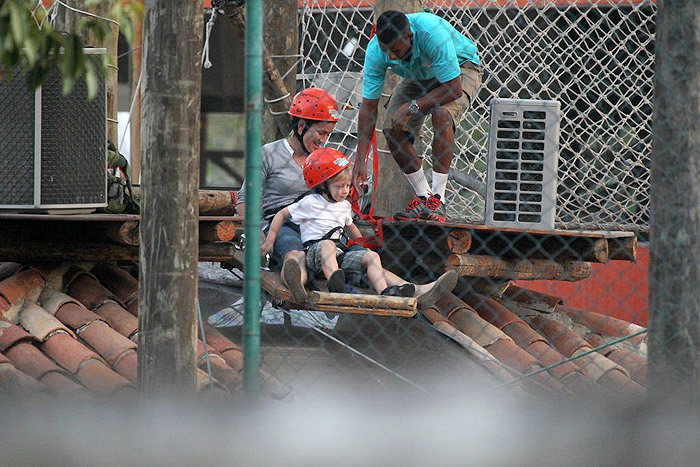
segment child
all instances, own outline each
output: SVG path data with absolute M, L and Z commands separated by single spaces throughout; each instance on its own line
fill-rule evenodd
M 351 238 L 361 237 L 361 233 L 353 222 L 351 206 L 347 198 L 350 192 L 351 180 L 350 162 L 340 151 L 330 148 L 319 148 L 308 155 L 303 168 L 303 175 L 308 187 L 315 191 L 281 210 L 274 217 L 266 239 L 261 248 L 263 255 L 271 252 L 278 232 L 284 222 L 291 217 L 292 221 L 300 225 L 301 238 L 307 248 L 306 263 L 307 269 L 316 274 L 323 273 L 328 282 L 329 292 L 345 292 L 346 272 L 350 283 L 358 284 L 362 278 L 362 269 L 365 268 L 369 282 L 376 292 L 385 295 L 411 297 L 415 292 L 415 285 L 410 283 L 388 286 L 379 255 L 375 252 L 357 245 L 348 247 L 342 240 L 345 233 Z M 287 280 L 285 272 L 283 266 L 283 279 Z

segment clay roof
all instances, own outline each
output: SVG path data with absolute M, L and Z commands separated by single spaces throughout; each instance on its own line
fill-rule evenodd
M 91 271 L 73 266 L 42 268 L 23 267 L 17 264 L 0 263 L 0 394 L 23 395 L 32 393 L 110 396 L 132 396 L 136 394 L 138 325 L 138 281 L 124 270 L 114 265 L 98 264 Z M 242 390 L 243 355 L 239 347 L 214 329 L 207 325 L 205 333 L 211 371 L 214 379 L 211 383 L 207 371 L 207 354 L 202 340 L 198 339 L 197 354 L 198 371 L 197 380 L 200 393 L 207 397 L 223 397 Z M 291 398 L 291 388 L 265 372 L 261 371 L 262 392 L 275 399 Z
M 107 395 L 135 395 L 137 378 L 138 306 L 137 280 L 124 269 L 112 264 L 98 264 L 88 270 L 72 266 L 41 268 L 24 267 L 16 264 L 0 263 L 0 392 L 21 393 L 36 392 Z M 513 384 L 514 388 L 537 394 L 589 394 L 608 393 L 638 395 L 646 391 L 646 334 L 608 346 L 611 340 L 639 333 L 645 328 L 590 311 L 569 308 L 557 298 L 511 285 L 478 293 L 470 289 L 458 290 L 442 299 L 424 315 L 441 332 L 461 344 L 465 351 L 464 358 L 477 360 L 498 381 L 510 383 L 526 374 L 540 372 Z M 198 341 L 197 353 L 199 389 L 203 394 L 220 396 L 241 390 L 243 353 L 236 344 L 212 327 L 206 324 L 206 338 L 215 385 L 210 386 L 206 368 L 206 355 L 203 341 Z M 291 398 L 291 389 L 269 374 L 260 370 L 264 393 L 277 399 Z M 591 349 L 606 346 L 595 353 Z

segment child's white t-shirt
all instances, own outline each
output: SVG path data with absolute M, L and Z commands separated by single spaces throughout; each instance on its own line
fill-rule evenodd
M 302 242 L 320 239 L 328 232 L 337 227 L 344 227 L 353 224 L 351 204 L 346 200 L 339 202 L 330 202 L 320 195 L 315 193 L 306 196 L 297 202 L 292 204 L 287 207 L 293 221 L 300 225 L 301 237 Z

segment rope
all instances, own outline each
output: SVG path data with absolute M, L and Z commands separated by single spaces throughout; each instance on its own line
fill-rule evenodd
M 319 328 L 315 326 L 311 326 L 315 331 L 328 338 L 350 351 L 363 358 L 401 380 L 427 394 L 432 394 L 431 392 L 416 383 L 401 375 L 375 360 L 359 351 Z M 291 312 L 288 310 L 281 310 L 285 313 L 291 316 Z
M 209 59 L 210 40 L 211 32 L 216 21 L 218 15 L 224 12 L 218 8 L 211 8 L 211 15 L 206 25 L 205 39 L 203 48 L 202 59 L 202 64 L 205 69 L 209 69 L 212 65 L 211 61 Z
M 648 332 L 649 330 L 645 329 L 634 333 L 614 340 L 608 343 L 604 344 L 572 357 L 567 358 L 558 362 L 541 368 L 535 371 L 523 375 L 515 379 L 494 387 L 490 390 L 497 390 L 535 375 L 554 368 L 564 364 L 578 359 L 614 345 L 616 344 Z
M 267 103 L 274 103 L 279 102 L 285 99 L 291 95 L 292 94 L 288 92 L 288 93 L 280 97 L 272 99 L 265 99 L 263 100 Z
M 129 111 L 129 117 L 125 126 L 121 139 L 119 143 L 119 150 L 121 151 L 122 146 L 124 142 L 127 130 L 129 129 L 131 120 L 131 116 L 136 100 L 137 96 L 139 95 L 140 89 L 141 80 L 143 75 L 143 70 L 142 68 L 139 78 L 135 87 L 132 100 Z
M 201 338 L 202 339 L 207 367 L 207 371 L 209 378 L 209 384 L 211 389 L 213 386 L 213 378 L 211 370 L 210 357 L 208 350 L 208 346 L 206 341 L 206 337 L 204 327 L 203 318 L 201 308 L 199 301 L 197 303 L 198 314 L 198 318 L 200 330 Z
M 70 6 L 60 0 L 56 0 L 54 4 L 59 4 L 72 11 L 88 16 L 103 20 L 109 22 L 113 23 L 119 27 L 120 23 L 110 18 L 102 17 L 86 11 L 80 10 L 76 8 Z

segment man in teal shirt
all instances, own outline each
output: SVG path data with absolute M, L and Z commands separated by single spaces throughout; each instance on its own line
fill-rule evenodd
M 444 201 L 448 174 L 453 156 L 455 127 L 465 110 L 471 105 L 481 83 L 483 72 L 475 44 L 441 17 L 427 13 L 406 14 L 391 10 L 384 13 L 378 18 L 376 35 L 370 40 L 366 53 L 363 80 L 363 99 L 358 120 L 358 143 L 353 174 L 353 183 L 357 189 L 367 181 L 367 152 L 377 120 L 377 110 L 387 68 L 403 78 L 393 92 L 388 104 L 386 117 L 382 127 L 391 153 L 417 195 L 403 210 L 393 216 L 399 220 L 428 219 L 446 221 Z M 413 144 L 427 115 L 431 115 L 434 133 L 433 144 L 433 168 L 432 187 L 429 186 Z

